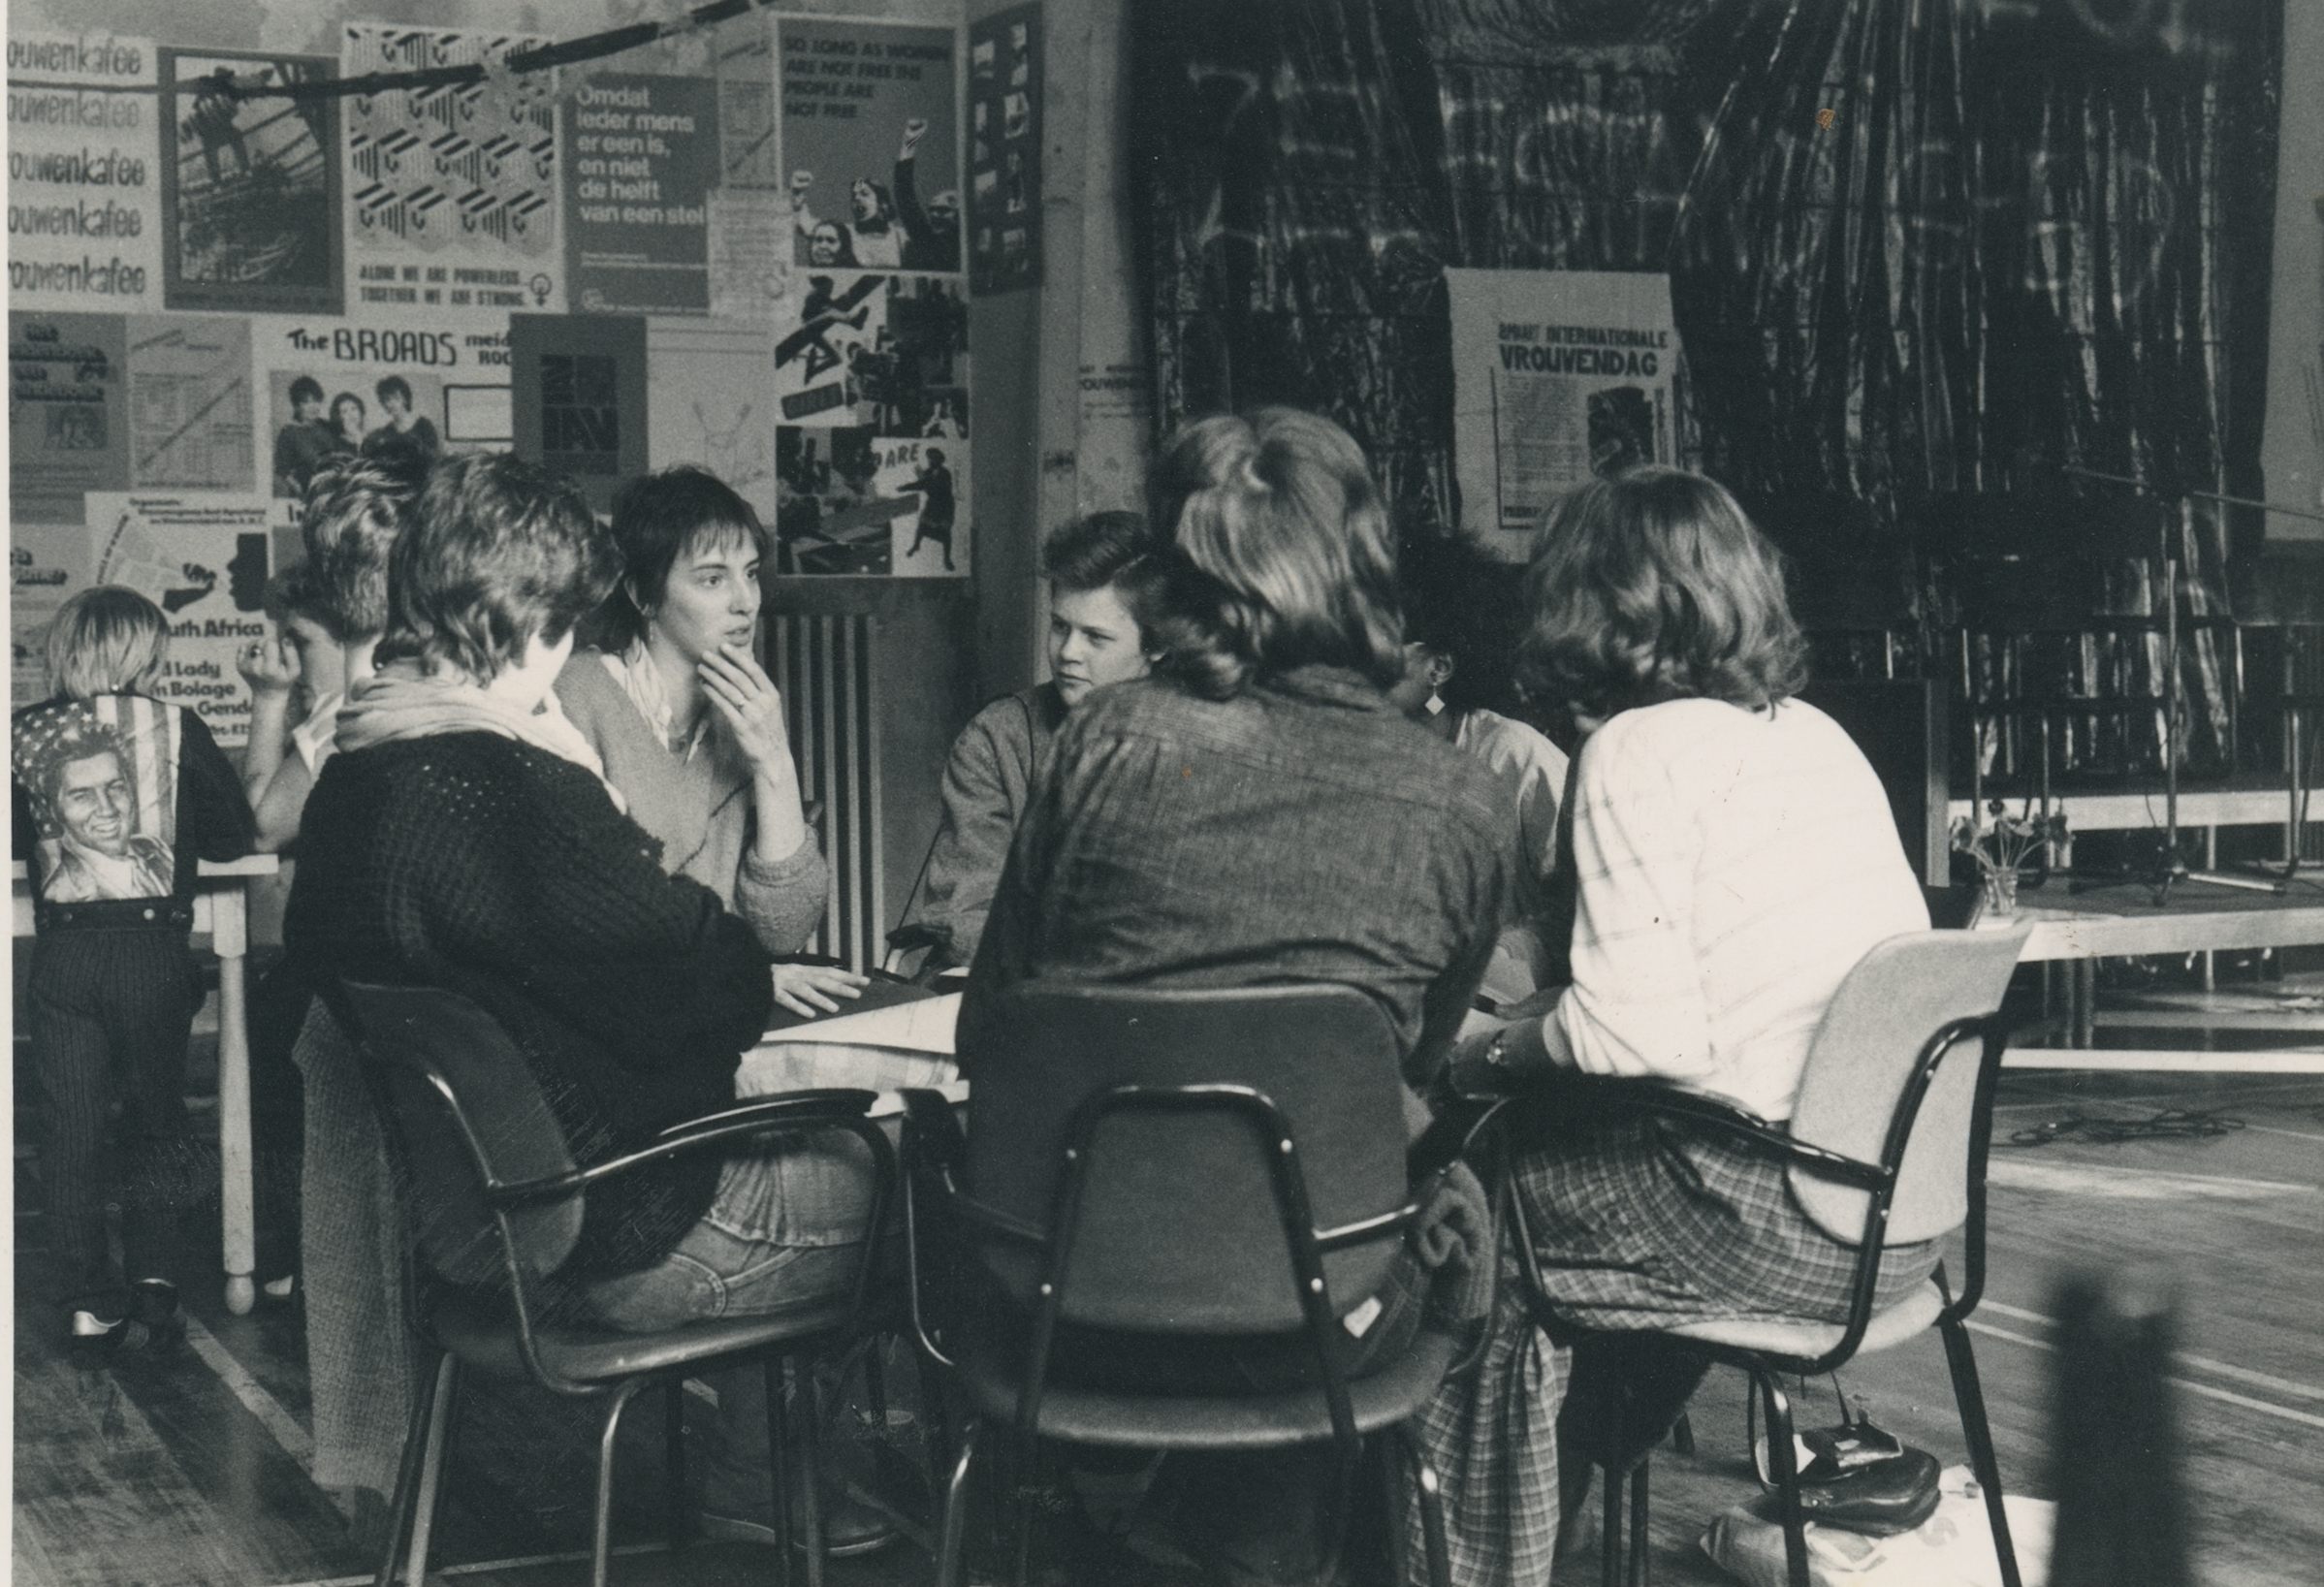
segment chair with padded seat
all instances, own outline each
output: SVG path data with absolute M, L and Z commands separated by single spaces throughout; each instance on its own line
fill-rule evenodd
M 684 1378 L 759 1358 L 765 1367 L 776 1527 L 783 1580 L 790 1579 L 792 1538 L 786 1491 L 783 1363 L 790 1357 L 842 1345 L 867 1332 L 876 1243 L 895 1172 L 893 1147 L 869 1115 L 873 1092 L 825 1090 L 771 1096 L 672 1127 L 651 1145 L 586 1167 L 578 1166 L 527 1063 L 498 1023 L 467 998 L 441 988 L 344 983 L 341 988 L 404 1180 L 421 1276 L 418 1332 L 436 1351 L 415 1396 L 378 1587 L 388 1587 L 402 1558 L 411 1587 L 421 1587 L 462 1374 L 532 1381 L 560 1395 L 608 1397 L 598 1446 L 591 1584 L 606 1587 L 614 1453 L 621 1413 L 643 1388 L 666 1389 L 667 1517 L 672 1547 L 686 1540 L 682 1416 Z M 690 1153 L 727 1154 L 779 1137 L 836 1130 L 854 1134 L 872 1152 L 876 1179 L 864 1264 L 851 1293 L 783 1313 L 708 1320 L 656 1332 L 630 1334 L 572 1319 L 553 1276 L 578 1241 L 588 1189 Z M 804 1482 L 808 1582 L 819 1587 L 824 1566 L 816 1482 Z M 813 1372 L 800 1372 L 810 1397 L 803 1457 L 816 1463 Z
M 1747 1372 L 1767 1411 L 1770 1464 L 1779 1493 L 1790 1587 L 1810 1585 L 1790 1409 L 1776 1374 L 1818 1375 L 1937 1327 L 1942 1337 L 1970 1462 L 1985 1498 L 2004 1587 L 2021 1587 L 1991 1438 L 1965 1320 L 1981 1299 L 1985 1277 L 1986 1169 L 1992 1095 L 2008 1032 L 1998 1009 L 2029 928 L 1909 933 L 1875 945 L 1840 985 L 1814 1035 L 1789 1125 L 1755 1118 L 1722 1099 L 1653 1081 L 1559 1076 L 1557 1082 L 1600 1101 L 1649 1111 L 1748 1140 L 1786 1159 L 1796 1202 L 1823 1232 L 1857 1251 L 1846 1318 L 1842 1323 L 1776 1318 L 1693 1322 L 1641 1334 L 1597 1334 L 1594 1338 L 1653 1339 Z M 1627 1471 L 1606 1464 L 1604 1581 L 1610 1587 L 1623 1576 L 1623 1488 L 1631 1484 L 1629 1577 L 1634 1587 L 1646 1583 L 1647 1456 L 1632 1444 Z M 1961 1285 L 1956 1293 L 1941 1263 L 1927 1283 L 1887 1308 L 1875 1308 L 1875 1288 L 1884 1249 L 1944 1238 L 1958 1230 L 1963 1238 Z M 1589 1331 L 1558 1315 L 1542 1277 L 1555 1254 L 1539 1252 L 1526 1227 L 1522 1196 L 1511 1196 L 1507 1223 L 1536 1317 L 1554 1336 L 1570 1341 Z
M 1256 1450 L 1330 1443 L 1337 1450 L 1338 1480 L 1324 1525 L 1326 1558 L 1338 1555 L 1363 1434 L 1401 1428 L 1457 1366 L 1462 1339 L 1425 1325 L 1401 1356 L 1360 1379 L 1347 1379 L 1326 1342 L 1380 1285 L 1402 1240 L 1487 1113 L 1446 1114 L 1407 1154 L 1396 1037 L 1381 1008 L 1359 991 L 1328 984 L 1173 992 L 1033 982 L 1011 989 L 963 1060 L 974 1089 L 966 1139 L 937 1093 L 907 1093 L 906 1231 L 921 1343 L 955 1378 L 971 1416 L 945 1493 L 939 1582 L 960 1582 L 967 1485 L 987 1424 L 1010 1428 L 1021 1457 L 1039 1440 L 1137 1450 Z M 1315 1386 L 1283 1392 L 1162 1394 L 1095 1389 L 1054 1381 L 1050 1356 L 1059 1326 L 1200 1338 L 1278 1334 L 1312 1348 Z M 933 1258 L 923 1193 L 937 1196 L 962 1248 L 949 1254 L 1028 1321 L 1018 1333 L 994 1318 L 995 1305 L 967 1307 L 949 1331 L 932 1321 L 920 1298 Z M 1437 1483 L 1410 1438 L 1396 1438 L 1416 1476 L 1433 1580 L 1446 1583 L 1446 1549 Z M 1018 1508 L 1015 1573 L 1026 1572 L 1030 1515 Z

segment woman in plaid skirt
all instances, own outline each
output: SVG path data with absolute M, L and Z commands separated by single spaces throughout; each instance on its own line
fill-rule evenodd
M 1534 696 L 1565 706 L 1584 730 L 1560 873 L 1575 886 L 1571 983 L 1547 1014 L 1472 1038 L 1453 1055 L 1453 1083 L 1485 1091 L 1552 1069 L 1662 1079 L 1715 1094 L 1769 1121 L 1787 1120 L 1815 1027 L 1842 979 L 1876 942 L 1929 924 L 1880 782 L 1851 739 L 1825 714 L 1792 696 L 1806 679 L 1805 644 L 1785 601 L 1780 555 L 1717 483 L 1677 469 L 1640 468 L 1576 490 L 1552 515 L 1526 581 L 1532 622 L 1519 662 Z M 1821 1233 L 1792 1197 L 1781 1159 L 1680 1123 L 1536 1107 L 1512 1168 L 1556 1314 L 1584 1330 L 1627 1331 L 1754 1317 L 1842 1320 L 1854 1252 Z M 1510 1305 L 1475 1394 L 1434 1407 L 1427 1421 L 1440 1457 L 1459 1476 L 1455 1576 L 1462 1581 L 1544 1580 L 1557 1528 L 1554 1424 L 1567 1355 Z M 1891 1249 L 1882 1263 L 1882 1305 L 1926 1279 L 1937 1252 L 1930 1245 Z

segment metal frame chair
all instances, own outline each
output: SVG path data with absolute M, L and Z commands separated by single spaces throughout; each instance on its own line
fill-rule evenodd
M 1395 1039 L 1383 1012 L 1364 995 L 1339 985 L 1171 992 L 1030 984 L 1007 995 L 979 1063 L 968 1139 L 937 1093 L 907 1093 L 906 1223 L 915 1324 L 924 1350 L 953 1373 L 971 1413 L 945 1493 L 939 1582 L 960 1582 L 967 1485 L 986 1422 L 1009 1426 L 1021 1456 L 1038 1440 L 1138 1449 L 1257 1449 L 1331 1442 L 1339 1476 L 1323 1528 L 1327 1560 L 1340 1552 L 1363 1433 L 1401 1428 L 1459 1364 L 1461 1340 L 1425 1327 L 1400 1358 L 1354 1381 L 1344 1377 L 1328 1345 L 1345 1310 L 1332 1294 L 1371 1295 L 1407 1230 L 1491 1109 L 1448 1117 L 1405 1154 Z M 1211 1336 L 1280 1332 L 1308 1340 L 1321 1387 L 1265 1394 L 1179 1396 L 1063 1387 L 1050 1381 L 1051 1349 L 1060 1322 Z M 941 1330 L 923 1303 L 924 1180 L 951 1213 L 972 1264 L 1032 1314 L 1030 1344 L 1020 1350 L 985 1318 Z M 1443 1587 L 1449 1572 L 1438 1481 L 1408 1437 L 1397 1439 L 1416 1475 L 1431 1578 Z M 1018 1506 L 1015 1578 L 1025 1579 L 1031 1516 Z
M 790 1580 L 791 1537 L 782 1379 L 786 1358 L 849 1341 L 874 1327 L 868 1309 L 880 1231 L 895 1174 L 894 1148 L 866 1113 L 875 1096 L 868 1091 L 806 1091 L 763 1099 L 674 1126 L 649 1146 L 579 1167 L 524 1058 L 494 1019 L 466 998 L 445 989 L 344 983 L 342 1006 L 353 1019 L 413 1207 L 418 1261 L 439 1285 L 419 1304 L 418 1332 L 436 1351 L 415 1397 L 377 1587 L 388 1587 L 402 1558 L 411 1587 L 421 1587 L 462 1368 L 531 1381 L 561 1395 L 610 1396 L 598 1443 L 591 1584 L 606 1587 L 615 1440 L 628 1402 L 650 1385 L 666 1388 L 667 1518 L 672 1547 L 687 1539 L 682 1416 L 684 1378 L 760 1356 L 765 1366 L 774 1501 L 782 1580 Z M 832 1130 L 851 1132 L 873 1153 L 875 1181 L 864 1260 L 851 1295 L 784 1313 L 705 1321 L 653 1333 L 629 1333 L 559 1319 L 551 1279 L 578 1240 L 589 1188 L 688 1154 L 725 1152 L 772 1137 Z M 820 1587 L 825 1560 L 815 1482 L 805 1483 L 807 1580 Z M 810 1399 L 803 1454 L 812 1469 L 819 1413 L 812 1371 L 801 1372 Z
M 1649 1081 L 1558 1078 L 1585 1095 L 1702 1126 L 1754 1144 L 1787 1160 L 1793 1194 L 1823 1232 L 1857 1249 L 1846 1320 L 1841 1324 L 1777 1318 L 1690 1323 L 1649 1334 L 1748 1373 L 1767 1410 L 1770 1462 L 1779 1492 L 1790 1587 L 1810 1587 L 1790 1408 L 1775 1375 L 1816 1376 L 1916 1336 L 1932 1324 L 1940 1331 L 1971 1464 L 1985 1496 L 2004 1587 L 2021 1587 L 1991 1437 L 1965 1320 L 1981 1299 L 1985 1281 L 1986 1169 L 1992 1095 L 2009 1029 L 1997 1010 L 2029 929 L 1910 933 L 1877 945 L 1845 979 L 1817 1030 L 1789 1127 L 1760 1119 L 1719 1099 Z M 1626 1471 L 1605 1471 L 1603 1580 L 1610 1587 L 1621 1579 L 1623 1489 L 1631 1484 L 1630 1582 L 1647 1582 L 1647 1454 Z M 1887 1245 L 1933 1241 L 1963 1230 L 1963 1285 L 1955 1294 L 1941 1262 L 1930 1282 L 1884 1310 L 1874 1306 L 1881 1256 Z M 1554 1261 L 1537 1250 L 1525 1223 L 1522 1195 L 1512 1195 L 1508 1224 L 1535 1317 L 1556 1338 L 1589 1332 L 1558 1315 L 1542 1274 Z

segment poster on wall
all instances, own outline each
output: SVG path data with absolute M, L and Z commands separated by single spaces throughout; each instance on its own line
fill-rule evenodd
M 126 317 L 109 314 L 49 314 L 14 312 L 10 317 L 10 508 L 19 541 L 27 524 L 81 525 L 84 494 L 92 491 L 124 491 L 131 485 Z M 16 587 L 24 594 L 20 573 Z
M 957 271 L 961 270 L 961 158 L 956 73 L 957 35 L 949 28 L 786 16 L 777 22 L 782 164 L 788 171 L 787 200 L 796 264 L 817 268 Z
M 647 322 L 641 317 L 606 315 L 573 316 L 521 314 L 509 321 L 514 450 L 521 456 L 574 478 L 598 511 L 609 512 L 620 484 L 649 469 Z
M 334 64 L 326 57 L 160 49 L 164 304 L 171 309 L 337 313 L 344 304 L 336 99 L 268 95 L 262 91 L 332 78 Z
M 1666 275 L 1650 272 L 1480 270 L 1447 269 L 1455 378 L 1456 463 L 1466 524 L 1513 560 L 1524 557 L 1543 512 L 1564 493 L 1588 481 L 1640 463 L 1674 461 L 1671 385 L 1679 349 Z
M 679 318 L 653 318 L 646 323 L 646 356 L 653 376 L 647 395 L 649 466 L 656 470 L 684 463 L 709 469 L 749 503 L 765 524 L 775 523 L 775 406 L 766 374 L 774 336 L 768 326 Z
M 266 497 L 239 492 L 131 493 L 93 492 L 86 498 L 94 582 L 126 585 L 152 599 L 170 620 L 170 658 L 154 690 L 157 698 L 196 711 L 223 746 L 239 746 L 247 735 L 249 693 L 234 663 L 239 647 L 270 633 L 261 599 L 271 569 L 268 523 L 271 506 Z
M 970 411 L 967 300 L 959 277 L 807 270 L 796 315 L 777 325 L 776 370 L 779 564 L 783 572 L 965 578 L 970 568 L 965 514 Z
M 154 315 L 129 319 L 127 351 L 130 388 L 132 488 L 247 492 L 254 489 L 249 320 L 226 316 Z
M 583 312 L 709 313 L 711 307 L 708 201 L 719 177 L 718 84 L 711 79 L 607 73 L 583 83 L 564 111 L 561 154 L 566 207 L 568 294 Z
M 149 40 L 96 33 L 12 33 L 8 40 L 9 272 L 12 308 L 125 312 L 160 308 L 162 302 L 159 123 L 155 48 Z
M 360 302 L 559 312 L 565 307 L 564 258 L 559 242 L 557 114 L 551 74 L 494 74 L 480 81 L 353 96 L 346 103 L 345 155 L 349 244 Z M 341 70 L 349 77 L 493 63 L 548 41 L 520 35 L 350 23 L 342 35 Z
M 266 444 L 268 489 L 278 501 L 295 502 L 318 470 L 347 458 L 400 456 L 422 466 L 448 453 L 508 449 L 513 440 L 508 346 L 504 322 L 481 319 L 457 325 L 361 315 L 342 321 L 258 321 L 255 325 L 255 374 Z
M 969 31 L 969 205 L 970 265 L 974 292 L 985 295 L 1038 285 L 1042 274 L 1040 161 L 1043 91 L 1041 5 L 1035 0 L 971 23 Z

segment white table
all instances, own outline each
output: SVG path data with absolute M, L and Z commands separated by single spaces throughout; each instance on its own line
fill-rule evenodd
M 2283 897 L 2232 892 L 2189 881 L 2179 885 L 2159 908 L 2146 887 L 2122 885 L 2069 896 L 2020 895 L 2037 921 L 2022 955 L 2022 962 L 2061 962 L 2067 967 L 2067 1047 L 2009 1049 L 2003 1062 L 2008 1067 L 2324 1073 L 2324 1051 L 2093 1050 L 2095 966 L 2099 958 L 2324 944 L 2324 892 L 2303 885 Z
M 255 1302 L 255 1213 L 245 960 L 248 944 L 246 896 L 247 878 L 274 874 L 279 865 L 274 855 L 257 855 L 237 862 L 199 862 L 200 884 L 194 903 L 194 932 L 208 934 L 220 966 L 219 1075 L 218 1129 L 221 1162 L 222 1235 L 227 1305 L 237 1315 L 249 1313 Z M 25 936 L 34 933 L 34 907 L 24 862 L 11 863 L 15 936 Z

